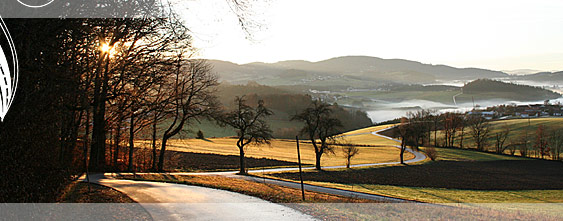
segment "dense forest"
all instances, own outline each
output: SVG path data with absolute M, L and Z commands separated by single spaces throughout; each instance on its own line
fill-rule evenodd
M 494 80 L 486 79 L 479 79 L 466 84 L 463 88 L 463 92 L 467 94 L 474 94 L 493 93 L 500 97 L 508 98 L 522 101 L 544 99 L 554 99 L 562 96 L 557 93 L 538 87 L 508 83 L 503 82 Z

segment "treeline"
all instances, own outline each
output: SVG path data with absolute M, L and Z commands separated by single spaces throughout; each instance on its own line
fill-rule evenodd
M 0 202 L 54 202 L 66 183 L 88 170 L 100 172 L 107 171 L 163 171 L 167 144 L 170 139 L 187 130 L 196 122 L 207 119 L 227 125 L 230 109 L 222 104 L 218 97 L 218 80 L 205 60 L 194 60 L 190 58 L 192 52 L 190 31 L 172 15 L 165 15 L 154 18 L 139 17 L 134 19 L 11 19 L 6 21 L 19 54 L 20 78 L 14 103 L 0 126 Z M 305 107 L 312 104 L 311 98 L 303 95 L 272 95 L 261 97 L 248 95 L 248 106 L 241 105 L 250 109 L 253 104 L 263 107 L 268 105 L 286 112 L 286 119 L 302 110 L 291 111 L 291 106 Z M 335 105 L 331 105 L 331 110 L 347 120 L 353 120 L 352 114 L 363 121 L 368 118 L 360 112 L 350 113 Z M 143 134 L 148 134 L 150 138 L 149 148 L 137 148 L 135 139 Z M 142 163 L 137 162 L 140 149 L 144 150 Z M 258 129 L 250 132 L 257 134 L 262 131 Z M 230 100 L 234 100 L 235 95 L 231 94 Z
M 394 135 L 402 140 L 402 155 L 406 147 L 410 146 L 417 150 L 420 146 L 434 147 L 463 148 L 486 152 L 493 152 L 499 154 L 519 155 L 523 157 L 531 157 L 544 159 L 561 160 L 560 156 L 563 151 L 563 128 L 548 128 L 544 125 L 540 125 L 534 130 L 526 128 L 524 131 L 513 131 L 510 125 L 497 123 L 494 127 L 490 121 L 480 115 L 448 112 L 444 113 L 428 110 L 419 110 L 419 111 L 407 113 L 407 116 L 402 118 L 398 126 L 394 131 Z M 431 148 L 430 152 L 435 152 Z
M 219 105 L 213 92 L 218 84 L 217 79 L 211 72 L 211 67 L 201 60 L 190 60 L 191 40 L 188 29 L 172 16 L 167 14 L 157 18 L 113 19 L 15 19 L 6 21 L 19 52 L 20 80 L 13 105 L 0 127 L 1 174 L 0 197 L 2 202 L 44 202 L 53 201 L 65 182 L 84 171 L 87 164 L 90 171 L 133 170 L 134 164 L 135 137 L 141 130 L 152 130 L 153 140 L 162 139 L 160 147 L 153 141 L 152 150 L 152 170 L 161 170 L 166 141 L 181 131 L 193 119 L 212 116 Z M 155 126 L 166 119 L 172 123 L 157 131 Z
M 557 93 L 538 87 L 501 82 L 501 81 L 486 79 L 479 79 L 466 84 L 463 87 L 463 92 L 468 94 L 491 93 L 510 93 L 510 98 L 518 100 L 529 100 L 534 99 L 538 100 L 547 99 L 551 99 L 561 97 L 561 95 Z

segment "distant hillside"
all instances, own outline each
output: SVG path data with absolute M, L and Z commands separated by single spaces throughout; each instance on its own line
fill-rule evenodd
M 252 106 L 257 104 L 259 100 L 264 100 L 264 105 L 275 113 L 267 119 L 270 124 L 276 138 L 294 138 L 303 126 L 301 122 L 291 121 L 291 117 L 296 114 L 301 112 L 311 104 L 312 100 L 311 96 L 305 94 L 295 93 L 278 88 L 258 84 L 255 82 L 251 82 L 245 85 L 235 85 L 226 83 L 222 83 L 218 88 L 217 96 L 226 109 L 233 108 L 235 96 L 246 96 L 247 103 Z M 339 130 L 346 131 L 371 126 L 372 122 L 365 112 L 357 109 L 333 105 L 332 107 L 334 115 L 343 122 L 343 127 Z M 202 130 L 206 136 L 231 136 L 235 134 L 230 128 L 224 129 L 220 128 L 210 121 L 204 121 L 194 126 L 193 131 Z
M 518 69 L 514 70 L 503 70 L 501 71 L 510 75 L 526 75 L 533 74 L 541 72 L 542 71 L 531 69 Z
M 503 82 L 494 80 L 486 79 L 480 79 L 471 82 L 463 86 L 463 90 L 464 94 L 471 94 L 478 95 L 480 99 L 501 98 L 522 101 L 542 100 L 547 99 L 555 99 L 561 97 L 561 95 L 557 93 L 537 87 L 508 83 Z
M 549 82 L 556 81 L 563 82 L 563 71 L 559 72 L 542 72 L 534 74 L 522 76 L 518 76 L 517 79 L 527 80 L 531 81 L 544 82 Z
M 455 68 L 450 66 L 425 64 L 419 62 L 399 59 L 383 59 L 375 57 L 361 56 L 346 56 L 315 62 L 296 60 L 273 63 L 262 63 L 258 62 L 240 65 L 229 62 L 214 60 L 209 61 L 222 80 L 234 83 L 244 83 L 252 80 L 264 85 L 304 85 L 327 86 L 350 86 L 359 88 L 371 87 L 375 84 L 379 84 L 391 82 L 402 83 L 433 83 L 437 81 L 462 80 L 473 80 L 481 78 L 490 78 L 509 77 L 503 72 L 474 68 Z

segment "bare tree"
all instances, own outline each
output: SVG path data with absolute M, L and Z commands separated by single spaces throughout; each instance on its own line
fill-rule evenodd
M 519 138 L 521 139 L 520 140 L 518 144 L 519 150 L 520 155 L 523 157 L 528 157 L 529 153 L 529 142 L 527 136 L 523 136 Z
M 460 116 L 459 123 L 458 125 L 460 133 L 459 144 L 460 149 L 463 149 L 464 147 L 464 140 L 466 133 L 465 134 L 465 129 L 467 126 L 467 120 L 465 115 L 461 115 L 463 116 Z
M 217 99 L 214 93 L 218 84 L 216 75 L 211 73 L 211 66 L 204 60 L 185 60 L 183 54 L 179 54 L 175 65 L 174 72 L 169 79 L 167 91 L 169 91 L 171 97 L 167 107 L 168 113 L 171 123 L 163 133 L 161 147 L 158 164 L 158 171 L 163 171 L 164 157 L 168 140 L 172 137 L 181 132 L 190 120 L 196 120 L 203 117 L 209 117 L 214 115 L 218 107 Z
M 440 127 L 440 123 L 442 122 L 442 115 L 439 114 L 438 111 L 433 111 L 433 114 L 431 118 L 432 124 L 432 129 L 434 132 L 434 146 L 436 146 L 437 148 L 438 144 L 437 133 Z
M 483 151 L 485 147 L 487 144 L 487 140 L 489 136 L 490 131 L 490 127 L 488 121 L 484 118 L 480 116 L 471 116 L 470 118 L 470 122 L 471 134 L 474 140 L 477 150 L 482 151 Z
M 249 145 L 269 144 L 273 133 L 266 121 L 264 119 L 274 113 L 264 106 L 263 100 L 258 100 L 258 105 L 254 108 L 246 104 L 246 101 L 244 97 L 235 97 L 235 109 L 232 111 L 225 114 L 218 119 L 221 124 L 230 126 L 237 130 L 237 135 L 238 139 L 236 144 L 239 150 L 240 164 L 240 169 L 239 174 L 245 174 L 247 173 L 245 165 L 245 148 Z
M 402 119 L 401 117 L 401 122 L 396 131 L 397 134 L 401 141 L 400 150 L 400 160 L 401 164 L 404 164 L 404 154 L 409 144 L 412 143 L 412 128 L 410 124 L 409 126 L 409 122 L 408 118 L 404 117 Z
M 495 146 L 496 153 L 503 154 L 507 147 L 504 145 L 507 139 L 510 132 L 510 127 L 506 124 L 504 124 L 501 129 L 501 131 L 496 133 L 495 136 L 496 143 Z
M 549 149 L 547 138 L 544 125 L 539 125 L 537 130 L 536 133 L 536 141 L 534 147 L 539 153 L 541 158 L 544 159 L 544 156 L 549 155 L 550 150 Z
M 558 128 L 560 129 L 555 129 L 551 131 L 550 137 L 548 138 L 548 142 L 551 148 L 550 147 L 551 152 L 551 156 L 553 160 L 561 160 L 560 156 L 562 152 L 563 148 L 563 129 Z
M 407 112 L 407 116 L 409 131 L 408 129 L 409 135 L 411 141 L 411 145 L 418 151 L 420 146 L 424 144 L 425 137 L 428 131 L 431 126 L 431 122 L 427 121 L 429 115 L 430 117 L 430 112 L 426 110 L 420 110 L 413 112 Z
M 321 157 L 326 153 L 334 153 L 333 146 L 331 145 L 335 139 L 335 135 L 338 133 L 337 128 L 342 126 L 342 122 L 333 116 L 332 115 L 332 110 L 329 104 L 324 103 L 320 101 L 313 101 L 310 107 L 306 108 L 303 112 L 293 116 L 292 119 L 306 123 L 305 124 L 300 133 L 308 136 L 314 148 L 316 160 L 315 167 L 317 170 L 321 170 Z
M 466 126 L 462 126 L 464 122 L 464 117 L 462 114 L 450 112 L 448 112 L 444 114 L 444 124 L 443 122 L 444 128 L 444 132 L 445 146 L 453 147 L 455 143 L 455 138 L 457 134 L 458 129 L 464 129 L 465 127 Z
M 359 152 L 361 150 L 354 145 L 350 143 L 344 143 L 342 149 L 343 152 L 346 159 L 346 167 L 349 168 L 350 168 L 351 163 L 351 159 L 357 155 Z

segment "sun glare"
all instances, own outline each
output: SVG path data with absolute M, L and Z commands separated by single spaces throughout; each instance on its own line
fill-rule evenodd
M 103 44 L 101 48 L 100 49 L 104 52 L 109 52 L 111 49 L 112 48 L 108 45 L 107 44 Z
M 102 52 L 106 53 L 110 51 L 111 49 L 111 47 L 107 44 L 103 44 L 100 49 L 101 49 Z

